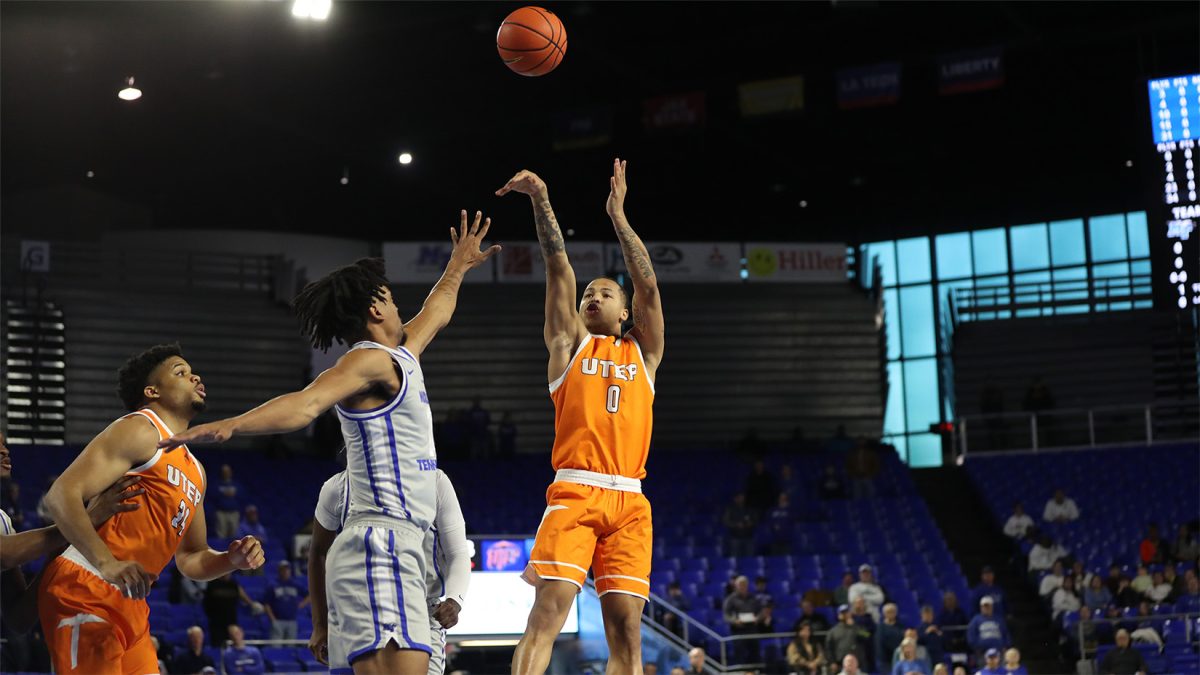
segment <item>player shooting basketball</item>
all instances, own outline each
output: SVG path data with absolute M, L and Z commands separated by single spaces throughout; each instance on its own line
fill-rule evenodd
M 648 595 L 652 548 L 651 508 L 640 490 L 651 437 L 654 376 L 664 351 L 664 322 L 655 274 L 646 248 L 625 216 L 626 162 L 615 159 L 606 208 L 618 237 L 633 285 L 633 328 L 622 336 L 621 325 L 629 317 L 624 289 L 610 278 L 591 280 L 576 307 L 576 281 L 549 198 L 546 183 L 529 171 L 518 172 L 496 195 L 517 191 L 530 196 L 547 275 L 544 338 L 549 352 L 548 377 L 550 394 L 556 409 L 552 463 L 557 475 L 547 492 L 547 505 L 524 578 L 536 587 L 535 603 L 512 663 L 513 674 L 543 673 L 548 665 L 554 642 L 591 566 L 595 575 L 610 652 L 607 673 L 642 673 L 640 619 Z

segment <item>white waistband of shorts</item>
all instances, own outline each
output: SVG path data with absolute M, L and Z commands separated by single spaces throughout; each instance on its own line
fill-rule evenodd
M 370 514 L 356 514 L 347 519 L 343 526 L 343 530 L 350 527 L 371 527 L 413 534 L 419 537 L 423 537 L 424 533 L 416 523 L 406 520 L 393 519 Z
M 580 484 L 606 489 L 637 493 L 642 493 L 641 480 L 617 475 L 612 475 L 577 469 L 559 469 L 556 474 L 555 480 Z
M 71 545 L 61 555 L 62 557 L 78 565 L 90 573 L 119 591 L 125 590 L 112 583 L 105 581 L 100 573 L 75 546 Z

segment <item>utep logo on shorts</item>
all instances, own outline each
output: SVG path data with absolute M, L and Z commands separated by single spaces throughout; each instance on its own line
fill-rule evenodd
M 512 571 L 524 568 L 524 552 L 522 547 L 513 541 L 502 540 L 491 544 L 486 550 L 484 564 L 484 571 Z

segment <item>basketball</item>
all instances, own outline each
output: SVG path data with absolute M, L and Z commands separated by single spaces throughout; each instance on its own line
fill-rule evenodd
M 567 47 L 567 35 L 562 21 L 551 11 L 539 7 L 527 6 L 513 11 L 504 19 L 497 33 L 497 47 L 500 57 L 509 68 L 520 75 L 531 77 L 542 76 L 554 70 L 563 60 Z

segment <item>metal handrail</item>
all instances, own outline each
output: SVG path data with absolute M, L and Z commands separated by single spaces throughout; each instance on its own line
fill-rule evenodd
M 1154 410 L 1193 411 L 1200 421 L 1200 400 L 1192 399 L 1186 400 L 1140 404 L 1095 406 L 1086 408 L 1051 409 L 1039 411 L 962 415 L 956 421 L 952 438 L 956 458 L 961 464 L 969 452 L 970 430 L 987 422 L 1017 419 L 1029 419 L 1029 448 L 1014 448 L 1005 452 L 1027 450 L 1036 452 L 1042 449 L 1039 432 L 1039 419 L 1061 420 L 1065 417 L 1085 418 L 1089 443 L 1060 446 L 1056 447 L 1096 447 L 1107 444 L 1097 442 L 1096 431 L 1098 418 L 1112 419 L 1113 415 L 1103 415 L 1122 411 L 1142 413 L 1142 437 L 1125 443 L 1141 441 L 1148 445 L 1158 440 L 1187 440 L 1193 437 L 1155 439 L 1155 421 L 1162 425 L 1162 415 L 1156 418 Z
M 1148 620 L 1152 621 L 1178 619 L 1184 619 L 1184 627 L 1187 644 L 1192 644 L 1196 637 L 1193 633 L 1194 629 L 1194 623 L 1193 619 L 1200 618 L 1200 613 L 1182 613 L 1160 614 L 1141 616 L 1128 616 L 1115 619 L 1105 617 L 1088 619 L 1092 624 L 1111 624 L 1115 628 L 1120 625 L 1132 621 L 1143 621 Z M 1077 625 L 1075 638 L 1081 659 L 1087 659 L 1089 650 L 1086 649 L 1083 622 L 1079 621 Z M 1093 653 L 1098 652 L 1098 648 Z

